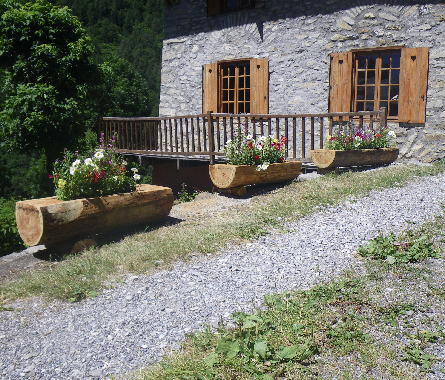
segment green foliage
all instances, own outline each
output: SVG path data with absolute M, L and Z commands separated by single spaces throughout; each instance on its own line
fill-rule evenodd
M 98 63 L 111 64 L 117 59 L 126 59 L 129 69 L 140 75 L 141 83 L 136 75 L 131 86 L 141 87 L 137 96 L 147 98 L 147 102 L 144 106 L 144 110 L 139 110 L 138 114 L 128 115 L 129 116 L 154 116 L 158 115 L 162 46 L 163 38 L 164 4 L 163 0 L 110 0 L 99 2 L 95 0 L 50 0 L 57 5 L 68 6 L 84 25 L 96 49 L 95 58 Z M 101 114 L 105 116 L 116 116 L 111 114 Z M 113 100 L 119 103 L 119 98 Z
M 15 217 L 15 200 L 7 200 L 3 198 L 0 198 L 0 256 L 12 253 L 12 252 L 20 250 L 20 251 L 26 247 L 23 242 L 19 235 L 17 228 Z
M 80 154 L 85 155 L 89 155 L 97 148 L 98 138 L 97 133 L 94 132 L 90 130 L 87 130 L 84 135 L 84 136 L 79 139 L 77 145 L 77 150 Z
M 420 366 L 422 372 L 432 372 L 430 370 L 432 362 L 435 358 L 431 355 L 424 352 L 422 348 L 413 341 L 411 341 L 409 345 L 405 347 L 404 352 L 405 350 L 405 357 L 401 360 L 412 362 Z
M 374 259 L 383 260 L 388 264 L 393 264 L 412 263 L 424 260 L 430 257 L 436 258 L 440 255 L 434 250 L 433 243 L 429 236 L 420 231 L 418 232 L 407 231 L 404 235 L 400 237 L 400 242 L 397 241 L 395 235 L 392 233 L 386 236 L 380 235 L 373 239 L 365 246 L 363 246 L 358 249 L 358 253 L 365 257 L 370 257 Z
M 199 193 L 197 190 L 191 190 L 187 189 L 187 186 L 184 182 L 182 185 L 181 191 L 178 192 L 178 198 L 180 202 L 190 202 L 194 200 Z
M 127 168 L 127 163 L 122 156 L 114 150 L 114 138 L 107 146 L 101 139 L 101 144 L 91 155 L 85 156 L 66 150 L 63 160 L 55 162 L 53 175 L 55 188 L 56 197 L 61 200 L 68 200 L 89 197 L 103 196 L 134 191 L 136 187 L 136 181 L 140 179 L 140 175 L 136 174 L 138 170 L 133 167 L 131 173 Z
M 0 147 L 0 170 L 3 179 L 0 183 L 0 197 L 19 199 L 39 198 L 53 195 L 53 189 L 51 181 L 48 177 L 48 173 L 46 169 L 46 160 L 44 155 L 38 154 L 38 152 L 30 152 L 25 154 L 21 154 L 9 152 L 5 149 Z
M 107 116 L 133 116 L 133 117 L 150 115 L 152 111 L 149 99 L 149 86 L 145 80 L 134 68 L 132 64 L 126 60 L 121 58 L 110 58 L 110 61 L 104 63 L 99 66 L 102 76 L 102 82 L 100 88 L 100 95 L 96 110 L 100 115 Z
M 28 3 L 18 8 L 12 7 L 3 12 L 0 22 L 0 68 L 3 72 L 4 78 L 1 90 L 4 96 L 0 118 L 0 135 L 3 145 L 15 150 L 26 151 L 31 149 L 42 150 L 46 153 L 47 161 L 52 162 L 65 146 L 71 147 L 85 130 L 89 116 L 88 101 L 92 95 L 92 91 L 99 78 L 97 68 L 92 59 L 93 47 L 81 24 L 67 8 L 54 7 L 44 0 L 38 0 L 34 3 Z

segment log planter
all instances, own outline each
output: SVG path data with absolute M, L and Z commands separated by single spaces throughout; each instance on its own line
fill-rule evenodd
M 174 197 L 171 188 L 151 185 L 139 185 L 135 192 L 92 198 L 88 198 L 65 201 L 58 200 L 54 197 L 21 201 L 16 203 L 16 220 L 19 233 L 24 243 L 30 246 L 44 244 L 49 247 L 64 242 L 70 242 L 74 251 L 79 251 L 81 247 L 74 249 L 76 245 L 76 240 L 125 227 L 134 226 L 144 223 L 162 220 L 168 215 L 173 205 Z M 95 245 L 92 239 L 82 240 L 85 245 Z
M 387 165 L 393 162 L 397 159 L 399 152 L 399 148 L 380 148 L 376 149 L 368 149 L 346 150 L 326 150 L 328 149 L 311 150 L 311 159 L 318 168 L 323 169 L 334 169 L 340 167 L 362 166 L 369 165 Z
M 270 164 L 266 170 L 256 170 L 256 165 L 239 165 L 221 164 L 209 165 L 209 171 L 210 177 L 214 185 L 223 192 L 233 193 L 239 195 L 244 195 L 247 191 L 245 186 L 250 185 L 284 182 L 298 177 L 301 171 L 301 161 L 284 161 L 286 162 Z

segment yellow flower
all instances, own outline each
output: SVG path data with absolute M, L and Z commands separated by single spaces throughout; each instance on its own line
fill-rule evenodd
M 66 181 L 62 179 L 61 178 L 58 182 L 58 187 L 63 190 L 66 184 Z

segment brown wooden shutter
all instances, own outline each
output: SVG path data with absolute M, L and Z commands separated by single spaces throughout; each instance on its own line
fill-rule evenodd
M 220 14 L 220 0 L 207 0 L 207 16 L 212 16 Z
M 250 111 L 251 114 L 268 114 L 268 99 L 269 79 L 268 58 L 260 58 L 258 59 L 251 59 L 250 64 L 251 87 L 251 91 L 250 96 L 251 96 Z
M 329 112 L 351 112 L 352 92 L 352 69 L 353 67 L 352 52 L 347 52 L 343 53 L 331 53 L 330 76 L 329 101 Z
M 427 82 L 428 76 L 428 48 L 403 48 L 401 52 L 399 98 L 398 121 L 408 123 L 425 123 L 426 105 Z
M 202 85 L 203 99 L 203 113 L 212 112 L 218 112 L 218 73 L 217 71 L 218 67 L 217 63 L 212 63 L 208 64 L 203 64 L 203 81 Z

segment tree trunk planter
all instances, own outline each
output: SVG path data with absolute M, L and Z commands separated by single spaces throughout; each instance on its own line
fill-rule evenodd
M 65 201 L 60 201 L 54 197 L 22 201 L 16 202 L 16 219 L 19 233 L 24 242 L 29 246 L 44 244 L 50 246 L 56 243 L 68 241 L 130 226 L 161 220 L 168 215 L 173 205 L 174 197 L 171 188 L 151 185 L 140 185 L 135 192 L 95 198 L 88 198 Z M 84 242 L 88 245 L 95 245 L 89 240 Z
M 346 150 L 327 150 L 323 149 L 315 150 L 311 150 L 311 156 L 312 160 L 316 166 L 322 169 L 334 169 L 338 167 L 363 166 L 366 165 L 386 165 L 392 163 L 397 159 L 399 152 L 399 148 L 381 148 L 377 149 L 368 149 Z
M 301 161 L 285 161 L 287 162 L 271 164 L 266 170 L 256 170 L 256 165 L 239 165 L 221 164 L 209 165 L 209 171 L 210 177 L 213 183 L 217 188 L 225 190 L 227 192 L 234 193 L 238 195 L 244 195 L 246 192 L 246 185 L 273 183 L 286 181 L 296 178 L 300 174 L 301 168 Z

